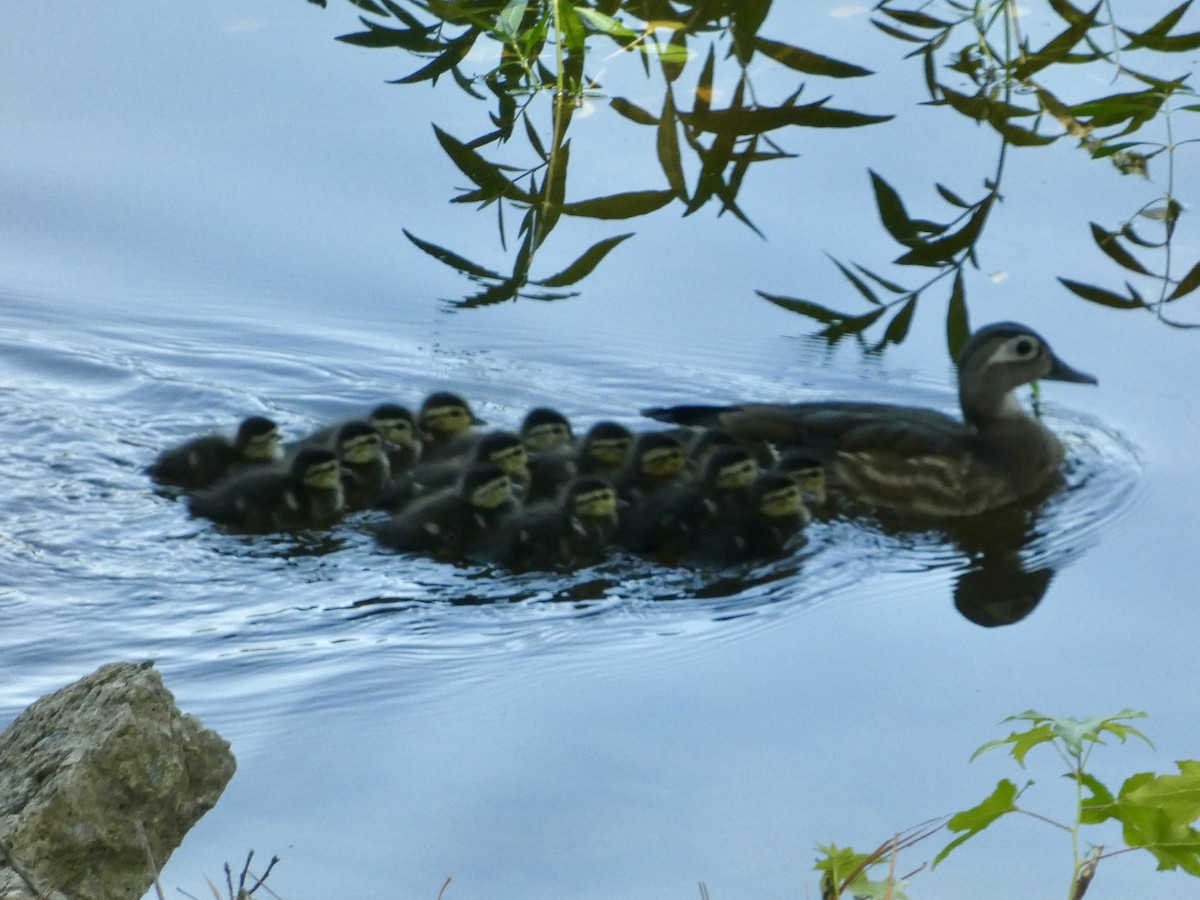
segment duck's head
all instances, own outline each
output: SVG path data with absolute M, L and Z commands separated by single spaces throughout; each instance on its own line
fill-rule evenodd
M 748 488 L 755 483 L 759 473 L 757 461 L 749 451 L 742 447 L 730 446 L 712 450 L 705 461 L 704 474 L 705 484 L 719 492 L 738 491 Z
M 511 503 L 515 500 L 512 481 L 504 470 L 493 464 L 479 464 L 471 467 L 464 472 L 459 483 L 459 494 L 473 509 L 481 511 L 491 511 Z
M 298 453 L 292 463 L 291 471 L 307 488 L 325 490 L 341 487 L 341 467 L 336 454 L 332 451 L 320 448 L 306 448 Z
M 755 483 L 755 492 L 759 511 L 765 518 L 780 520 L 792 518 L 800 518 L 806 523 L 810 517 L 804 502 L 802 489 L 791 477 L 779 472 L 763 472 Z
M 376 407 L 369 415 L 369 420 L 379 431 L 387 443 L 399 447 L 413 447 L 416 442 L 416 421 L 412 411 L 402 406 L 390 402 Z
M 792 478 L 800 488 L 806 500 L 818 505 L 825 504 L 827 497 L 827 477 L 825 468 L 821 461 L 803 449 L 793 449 L 782 453 L 773 468 L 777 472 Z
M 581 455 L 598 467 L 615 470 L 623 468 L 627 462 L 634 442 L 633 435 L 629 428 L 616 422 L 602 421 L 593 425 L 585 435 Z
M 529 476 L 527 449 L 518 434 L 507 431 L 499 431 L 482 436 L 476 446 L 475 462 L 480 463 L 490 463 L 500 468 L 511 478 L 523 481 L 528 480 Z
M 704 463 L 710 454 L 720 449 L 741 446 L 734 435 L 725 428 L 703 428 L 690 440 L 688 448 L 690 457 L 699 463 Z
M 618 514 L 618 497 L 615 488 L 608 482 L 601 478 L 586 476 L 572 480 L 567 486 L 564 492 L 563 508 L 568 513 L 582 519 L 601 519 L 608 520 L 615 519 Z
M 474 425 L 487 424 L 475 416 L 466 400 L 458 394 L 447 392 L 436 392 L 425 398 L 418 415 L 418 419 L 421 430 L 436 440 L 450 439 L 466 432 Z
M 1003 415 L 1009 407 L 1009 394 L 1014 388 L 1041 379 L 1094 384 L 1098 381 L 1092 376 L 1073 369 L 1057 357 L 1043 338 L 1026 326 L 1011 322 L 1001 322 L 981 328 L 970 337 L 961 350 L 958 363 L 960 401 L 965 419 L 979 425 Z
M 672 478 L 680 475 L 687 469 L 688 463 L 686 452 L 679 438 L 672 432 L 648 432 L 641 435 L 634 446 L 631 467 L 635 475 L 658 479 Z
M 573 439 L 573 433 L 569 420 L 557 410 L 545 406 L 531 409 L 524 419 L 520 428 L 520 435 L 527 448 L 536 452 L 544 452 L 568 445 Z
M 382 457 L 384 449 L 384 442 L 382 434 L 372 423 L 364 421 L 352 421 L 342 426 L 339 430 L 336 438 L 337 454 L 343 462 L 349 465 L 363 465 L 376 461 Z
M 257 416 L 252 416 L 245 419 L 240 423 L 235 439 L 235 445 L 244 458 L 256 460 L 276 460 L 280 454 L 280 436 L 276 423 L 268 418 Z

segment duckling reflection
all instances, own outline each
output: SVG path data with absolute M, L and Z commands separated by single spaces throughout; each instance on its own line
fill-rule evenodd
M 269 470 L 242 472 L 193 496 L 189 502 L 189 510 L 194 516 L 207 518 L 232 530 L 251 532 L 264 532 L 327 526 L 337 521 L 344 510 L 344 497 L 339 461 L 333 451 L 310 448 L 298 452 L 289 471 Z
M 203 489 L 238 471 L 262 465 L 270 465 L 280 459 L 280 436 L 276 425 L 272 420 L 259 416 L 251 416 L 241 422 L 233 439 L 221 434 L 211 434 L 195 438 L 161 453 L 148 469 L 148 474 L 158 484 L 178 487 L 188 491 Z
M 825 402 L 791 404 L 748 404 L 730 407 L 687 406 L 644 410 L 645 415 L 664 421 L 695 425 L 721 425 L 741 438 L 803 448 L 825 459 L 830 475 L 842 493 L 872 507 L 894 509 L 936 518 L 967 517 L 1044 495 L 1057 481 L 1064 453 L 1060 440 L 1038 420 L 1025 412 L 1011 391 L 1038 378 L 1094 384 L 1094 377 L 1073 370 L 1054 355 L 1047 343 L 1027 326 L 1001 322 L 978 330 L 965 344 L 959 358 L 958 383 L 962 421 L 930 409 L 873 403 Z

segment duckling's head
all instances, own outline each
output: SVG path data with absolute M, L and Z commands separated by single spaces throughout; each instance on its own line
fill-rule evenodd
M 372 423 L 364 421 L 353 421 L 345 424 L 339 429 L 336 439 L 337 453 L 341 460 L 348 465 L 364 465 L 382 458 L 384 447 L 383 435 Z
M 529 479 L 528 456 L 525 445 L 517 434 L 507 431 L 499 431 L 482 436 L 476 446 L 475 459 L 476 463 L 490 463 L 499 467 L 511 478 L 525 480 Z
M 698 463 L 704 463 L 710 454 L 721 448 L 740 446 L 737 440 L 731 432 L 724 428 L 704 428 L 698 432 L 690 442 L 688 449 L 690 457 Z
M 626 426 L 610 421 L 602 421 L 594 424 L 585 435 L 581 454 L 587 462 L 601 468 L 616 470 L 623 468 L 627 462 L 634 440 L 632 432 Z
M 379 431 L 387 443 L 399 447 L 413 447 L 416 441 L 416 421 L 412 411 L 402 406 L 390 402 L 378 406 L 369 413 L 369 420 Z
M 524 419 L 520 428 L 520 435 L 527 448 L 536 452 L 544 452 L 568 445 L 573 439 L 573 432 L 569 420 L 557 410 L 547 407 L 539 407 L 530 410 Z
M 476 464 L 463 473 L 459 485 L 459 495 L 475 510 L 490 511 L 514 502 L 515 498 L 511 479 L 500 467 L 493 464 Z
M 749 451 L 742 447 L 732 446 L 713 450 L 708 454 L 704 470 L 704 480 L 706 485 L 719 492 L 738 491 L 748 488 L 754 484 L 759 474 L 758 462 Z
M 593 519 L 612 520 L 618 516 L 618 497 L 615 488 L 606 480 L 596 477 L 584 476 L 572 480 L 564 490 L 563 507 L 566 512 L 581 519 Z
M 276 460 L 280 454 L 280 436 L 276 423 L 266 417 L 252 416 L 245 419 L 240 423 L 235 439 L 235 446 L 245 458 L 260 461 Z
M 652 478 L 671 478 L 683 474 L 688 464 L 686 453 L 680 440 L 673 432 L 646 432 L 639 437 L 634 447 L 631 466 L 635 474 Z
M 437 440 L 449 439 L 464 433 L 473 426 L 485 423 L 474 415 L 467 401 L 459 395 L 449 392 L 435 392 L 425 399 L 419 411 L 418 419 L 421 430 Z
M 760 475 L 755 484 L 755 492 L 758 509 L 762 515 L 771 520 L 799 519 L 805 523 L 809 522 L 810 516 L 804 503 L 802 489 L 791 477 L 779 472 L 765 472 Z
M 792 449 L 781 454 L 774 467 L 775 471 L 791 477 L 800 488 L 806 500 L 818 505 L 825 504 L 827 497 L 827 479 L 825 467 L 819 459 L 802 449 Z
M 958 359 L 960 401 L 965 419 L 980 425 L 1005 414 L 1010 407 L 1009 393 L 1021 385 L 1040 379 L 1096 384 L 1093 376 L 1075 370 L 1059 359 L 1044 340 L 1029 328 L 1018 323 L 1003 322 L 990 325 L 976 331 L 963 346 Z
M 307 488 L 325 490 L 341 487 L 341 467 L 336 454 L 332 451 L 320 448 L 307 448 L 300 451 L 293 461 L 291 469 L 292 475 L 299 479 Z

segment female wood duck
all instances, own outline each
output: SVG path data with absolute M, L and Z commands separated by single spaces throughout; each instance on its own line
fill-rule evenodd
M 790 404 L 749 404 L 727 407 L 683 407 L 646 409 L 645 414 L 658 420 L 695 425 L 721 425 L 740 437 L 785 446 L 800 446 L 823 456 L 833 482 L 847 495 L 868 504 L 927 516 L 946 517 L 971 516 L 1039 495 L 1056 481 L 1064 452 L 1059 439 L 1037 419 L 1027 414 L 1011 392 L 1021 385 L 1040 379 L 1095 384 L 1093 377 L 1074 370 L 1057 358 L 1043 339 L 1028 327 L 1015 323 L 997 323 L 978 330 L 964 345 L 957 365 L 962 421 L 930 409 L 884 404 L 829 402 Z
M 377 540 L 385 546 L 401 551 L 422 553 L 443 560 L 475 559 L 487 554 L 507 520 L 519 510 L 520 506 L 513 492 L 511 479 L 500 467 L 491 464 L 475 465 L 464 472 L 457 485 L 417 500 L 390 521 L 376 529 Z
M 350 510 L 359 510 L 372 507 L 392 484 L 391 469 L 383 435 L 370 421 L 349 421 L 338 430 L 336 438 L 336 453 L 341 465 L 346 507 Z
M 243 472 L 193 496 L 188 504 L 192 515 L 208 518 L 237 531 L 261 532 L 330 525 L 340 518 L 344 508 L 344 497 L 339 461 L 333 451 L 317 448 L 307 448 L 297 453 L 288 471 L 266 470 Z
M 150 476 L 156 483 L 194 490 L 206 488 L 238 470 L 277 462 L 280 457 L 280 437 L 276 424 L 269 419 L 252 415 L 241 422 L 233 439 L 217 434 L 201 436 L 164 451 L 147 470 Z
M 462 454 L 470 451 L 470 437 L 474 426 L 487 424 L 475 416 L 466 400 L 458 394 L 447 392 L 434 392 L 424 400 L 418 413 L 418 423 L 421 433 L 423 460 L 433 460 Z

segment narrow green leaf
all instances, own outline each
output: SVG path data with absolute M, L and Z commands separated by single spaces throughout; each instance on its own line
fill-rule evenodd
M 956 194 L 941 184 L 939 183 L 935 185 L 938 192 L 948 203 L 963 209 L 970 209 L 972 205 L 963 200 Z
M 474 295 L 469 295 L 460 301 L 454 301 L 452 305 L 459 308 L 477 308 L 494 305 L 516 299 L 522 284 L 516 279 L 506 279 L 497 284 L 489 286 Z
M 1093 238 L 1100 249 L 1107 255 L 1121 266 L 1144 275 L 1151 275 L 1149 271 L 1119 243 L 1118 235 L 1106 230 L 1095 222 L 1091 222 L 1090 227 Z
M 1011 144 L 1015 146 L 1045 146 L 1053 143 L 1060 137 L 1056 135 L 1042 135 L 1035 131 L 1016 126 L 1002 116 L 989 116 L 988 120 L 992 127 Z
M 913 295 L 904 304 L 889 323 L 881 340 L 875 349 L 881 350 L 889 344 L 900 344 L 905 338 L 909 330 L 917 302 L 917 296 Z
M 856 263 L 854 265 L 857 270 L 890 292 L 897 294 L 903 294 L 908 292 L 908 289 L 892 281 L 883 278 L 877 274 Z
M 755 40 L 755 48 L 760 52 L 790 69 L 802 72 L 836 78 L 850 78 L 867 76 L 875 73 L 870 70 L 797 47 L 758 36 Z
M 631 41 L 640 37 L 640 33 L 630 28 L 614 18 L 596 10 L 585 6 L 574 6 L 575 11 L 581 19 L 586 21 L 592 28 L 601 33 L 623 41 Z
M 593 271 L 611 250 L 634 234 L 627 233 L 600 241 L 592 246 L 566 268 L 554 276 L 533 282 L 546 287 L 562 287 L 575 284 Z
M 828 324 L 841 321 L 847 318 L 846 314 L 840 313 L 815 303 L 801 299 L 770 294 L 760 290 L 755 292 L 761 297 L 782 308 L 816 320 L 823 324 Z
M 350 0 L 351 3 L 356 6 L 381 17 L 387 17 L 387 12 L 371 0 Z
M 1051 8 L 1065 21 L 1069 23 L 1074 23 L 1079 21 L 1088 15 L 1088 14 L 1074 7 L 1066 0 L 1049 0 Z
M 1016 78 L 1023 80 L 1050 65 L 1060 62 L 1085 36 L 1094 23 L 1104 3 L 1098 3 L 1090 12 L 1080 19 L 1069 24 L 1068 28 L 1054 37 L 1038 51 L 1022 59 L 1014 71 Z
M 884 8 L 883 13 L 903 24 L 918 28 L 931 29 L 941 29 L 951 27 L 952 23 L 941 20 L 921 12 L 889 9 Z
M 885 307 L 879 307 L 865 314 L 846 318 L 839 322 L 834 322 L 817 334 L 831 343 L 836 343 L 845 337 L 860 334 L 873 324 L 878 319 L 885 313 Z
M 981 232 L 995 199 L 996 194 L 990 194 L 978 204 L 975 210 L 960 229 L 935 240 L 922 243 L 913 247 L 910 251 L 895 260 L 896 264 L 938 267 L 952 262 L 955 255 L 973 245 Z
M 656 150 L 659 163 L 669 185 L 679 199 L 687 203 L 687 188 L 682 163 L 678 135 L 678 124 L 672 88 L 668 85 L 664 95 L 664 103 L 656 134 Z
M 1200 285 L 1200 260 L 1188 272 L 1168 297 L 1168 301 L 1178 299 L 1197 289 Z
M 445 50 L 429 64 L 405 77 L 387 82 L 394 84 L 409 84 L 427 80 L 434 80 L 460 63 L 468 55 L 481 31 L 476 27 L 471 27 L 462 35 L 445 45 Z
M 424 28 L 416 29 L 398 29 L 382 26 L 365 19 L 359 18 L 368 29 L 364 32 L 342 35 L 336 38 L 339 42 L 371 48 L 386 48 L 395 47 L 418 53 L 438 52 L 444 45 L 429 37 L 431 29 Z
M 620 193 L 598 198 L 562 204 L 563 214 L 601 219 L 624 219 L 645 215 L 661 208 L 675 199 L 675 192 L 668 190 L 645 190 Z
M 843 275 L 859 292 L 866 299 L 872 304 L 876 306 L 881 306 L 882 304 L 880 300 L 865 282 L 834 257 L 830 256 L 829 257 L 839 269 Z
M 405 236 L 417 247 L 439 261 L 469 276 L 481 278 L 498 279 L 503 277 L 498 273 L 477 264 L 451 251 L 421 239 L 406 230 L 402 229 Z
M 1082 298 L 1098 304 L 1114 308 L 1125 309 L 1141 308 L 1144 304 L 1134 299 L 1091 285 L 1059 277 L 1058 279 L 1066 288 Z
M 437 125 L 433 125 L 436 136 L 443 149 L 459 169 L 474 183 L 484 190 L 490 199 L 501 197 L 527 202 L 533 202 L 530 197 L 503 175 L 499 166 L 484 159 L 481 155 L 441 129 Z
M 660 120 L 648 111 L 625 98 L 615 97 L 610 100 L 610 106 L 619 114 L 629 120 L 641 125 L 654 126 L 658 125 Z
M 937 854 L 931 866 L 936 867 L 947 855 L 964 842 L 982 831 L 1002 816 L 1016 811 L 1015 800 L 1018 790 L 1013 782 L 1006 779 L 999 782 L 992 794 L 975 807 L 955 814 L 950 820 L 947 826 L 950 831 L 963 832 Z
M 907 213 L 899 194 L 875 171 L 869 170 L 880 219 L 888 233 L 897 241 L 907 245 L 918 239 L 919 235 Z
M 970 334 L 970 328 L 962 268 L 956 272 L 948 306 L 946 322 L 947 336 L 947 344 L 951 359 L 957 360 L 961 350 Z
M 506 6 L 496 17 L 496 30 L 506 37 L 514 38 L 521 32 L 521 27 L 528 4 L 528 0 L 509 0 Z
M 871 23 L 877 28 L 890 36 L 909 42 L 925 44 L 926 40 L 924 37 L 916 36 L 903 31 L 877 19 L 871 19 Z
M 713 82 L 715 63 L 714 46 L 710 45 L 708 54 L 695 89 L 693 108 L 693 115 L 703 116 L 708 113 L 713 95 Z

